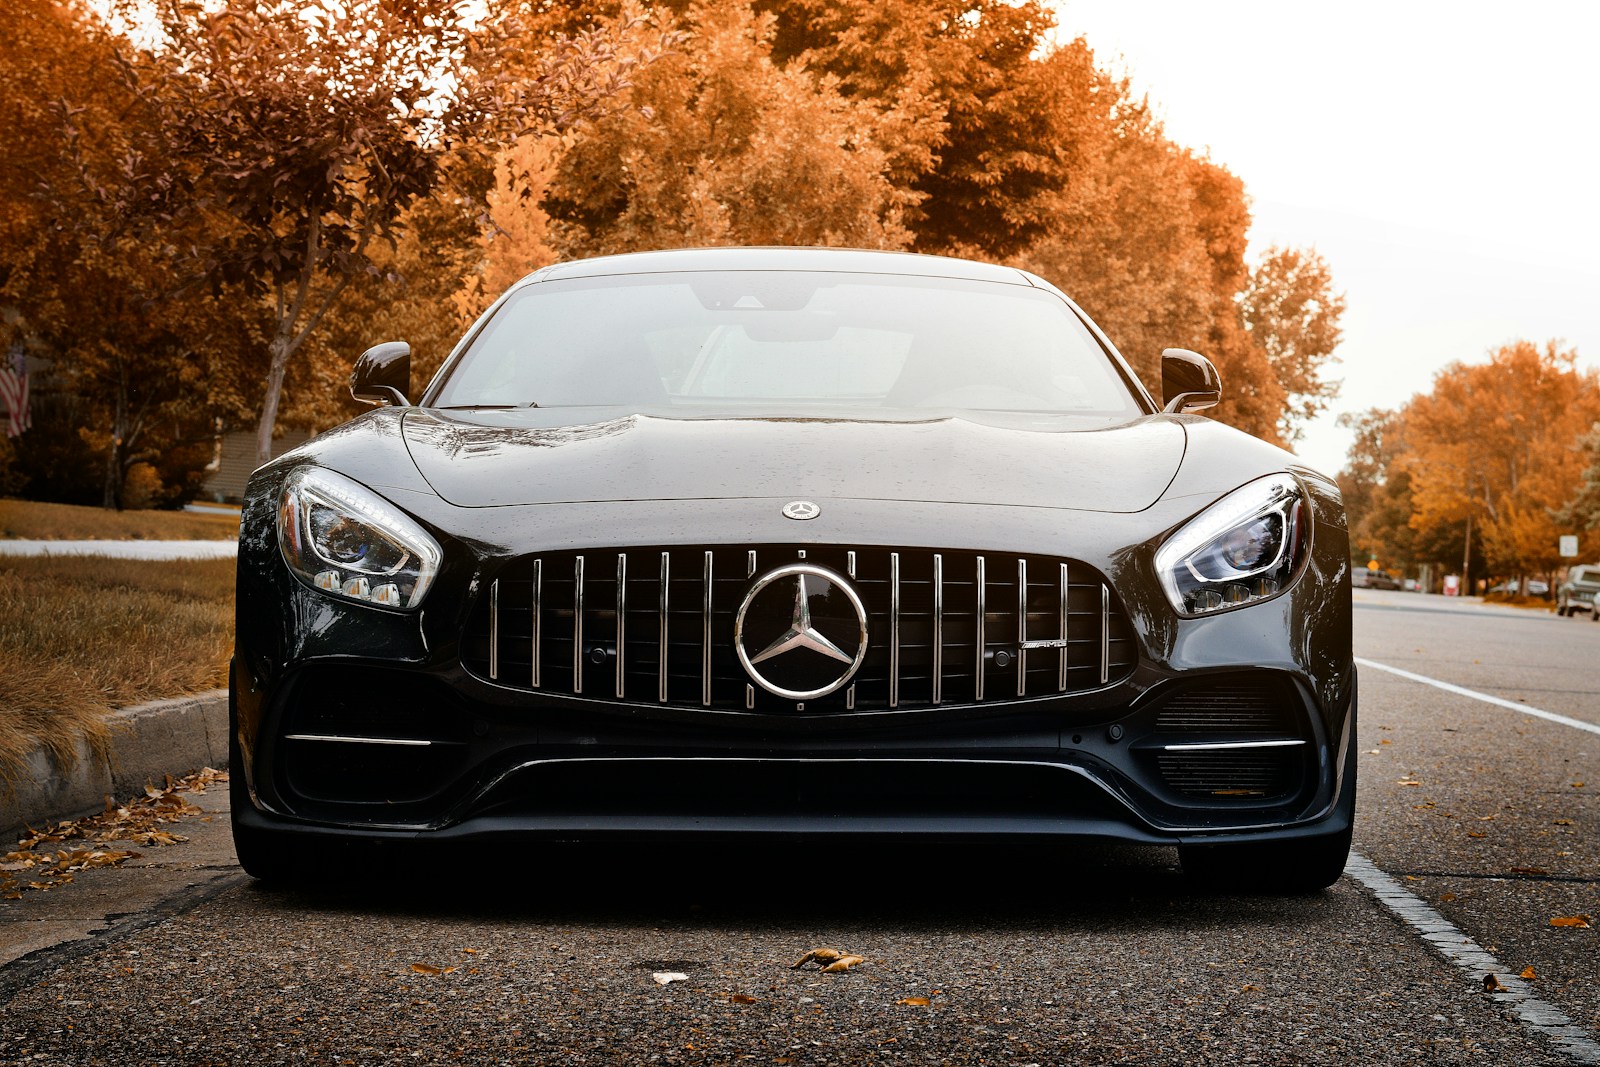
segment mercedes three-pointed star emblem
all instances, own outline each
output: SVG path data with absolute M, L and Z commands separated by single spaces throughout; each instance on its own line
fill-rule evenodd
M 735 624 L 735 650 L 751 679 L 776 696 L 802 701 L 826 695 L 845 685 L 858 669 L 867 649 L 866 610 L 846 579 L 825 568 L 810 564 L 791 564 L 766 573 L 751 588 L 740 607 Z M 776 629 L 773 617 L 779 610 L 788 613 L 788 626 L 753 654 L 745 647 L 754 616 L 767 624 L 767 634 Z M 825 621 L 831 637 L 813 616 L 812 597 L 826 594 L 831 609 Z M 764 672 L 756 664 L 770 664 Z

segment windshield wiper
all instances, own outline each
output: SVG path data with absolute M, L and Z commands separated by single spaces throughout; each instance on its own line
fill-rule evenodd
M 468 404 L 443 406 L 439 410 L 509 410 L 540 407 L 534 400 L 521 403 L 515 404 Z

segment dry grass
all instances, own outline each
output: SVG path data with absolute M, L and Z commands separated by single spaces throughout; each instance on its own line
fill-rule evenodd
M 0 499 L 0 538 L 84 540 L 120 539 L 171 540 L 229 540 L 237 537 L 239 524 L 237 512 L 231 515 L 173 511 L 115 511 L 99 508 L 8 499 Z
M 63 766 L 72 764 L 80 738 L 101 746 L 106 740 L 105 714 L 115 708 L 224 686 L 233 637 L 234 563 L 232 559 L 158 562 L 90 557 L 0 557 L 0 778 L 9 783 L 20 773 L 22 757 L 35 745 L 43 743 Z

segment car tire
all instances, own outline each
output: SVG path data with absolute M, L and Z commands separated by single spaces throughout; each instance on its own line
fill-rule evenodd
M 1200 844 L 1179 846 L 1179 854 L 1184 875 L 1194 884 L 1204 889 L 1216 891 L 1297 895 L 1319 892 L 1337 882 L 1343 871 L 1352 843 L 1352 828 L 1332 834 L 1283 842 L 1210 845 Z
M 1556 613 L 1561 617 L 1566 617 L 1571 613 L 1566 605 L 1557 603 Z

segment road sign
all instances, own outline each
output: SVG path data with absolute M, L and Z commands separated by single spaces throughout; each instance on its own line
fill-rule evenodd
M 1559 555 L 1564 558 L 1576 557 L 1578 554 L 1578 537 L 1575 535 L 1561 535 L 1559 538 Z

